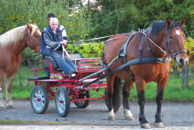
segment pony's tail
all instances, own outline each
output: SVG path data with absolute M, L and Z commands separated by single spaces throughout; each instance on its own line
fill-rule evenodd
M 114 112 L 117 112 L 119 110 L 121 102 L 121 79 L 120 78 L 116 76 L 114 80 L 114 84 L 113 88 L 114 86 L 114 91 L 113 102 Z

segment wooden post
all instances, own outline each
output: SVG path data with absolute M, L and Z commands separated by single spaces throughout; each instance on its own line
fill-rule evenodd
M 188 66 L 187 64 L 182 70 L 182 83 L 183 87 L 186 87 L 187 89 L 188 85 L 188 75 L 189 77 L 188 73 L 188 69 L 189 71 Z
M 184 88 L 184 67 L 182 70 L 182 85 Z
M 185 68 L 185 87 L 188 87 L 188 75 L 189 77 L 188 72 L 188 65 L 186 65 Z

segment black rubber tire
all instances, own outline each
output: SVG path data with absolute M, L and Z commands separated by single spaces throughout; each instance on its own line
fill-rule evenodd
M 55 99 L 55 103 L 58 113 L 61 117 L 65 117 L 69 114 L 70 110 L 70 101 L 69 96 L 65 87 L 63 86 L 59 87 L 58 87 L 56 91 Z
M 77 101 L 73 103 L 79 108 L 84 108 L 88 107 L 88 106 L 90 102 L 90 100 L 85 100 L 81 101 Z M 91 98 L 89 97 L 91 97 L 91 93 L 90 90 L 86 90 L 88 91 L 84 91 L 84 94 L 80 94 L 78 98 L 77 99 Z
M 46 90 L 43 86 L 39 85 L 36 85 L 38 86 L 35 86 L 32 90 L 30 98 L 31 106 L 34 112 L 38 114 L 42 114 L 46 112 L 45 111 L 47 110 L 49 104 L 49 100 L 47 91 Z

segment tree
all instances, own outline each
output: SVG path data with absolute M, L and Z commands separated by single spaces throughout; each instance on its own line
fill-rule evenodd
M 132 30 L 138 30 L 138 28 L 142 29 L 148 27 L 153 21 L 158 20 L 164 20 L 168 17 L 172 18 L 173 21 L 179 21 L 182 17 L 186 17 L 186 21 L 185 32 L 187 36 L 191 36 L 194 37 L 193 29 L 194 7 L 194 2 L 191 0 L 183 0 L 185 1 L 179 0 L 132 0 L 128 1 L 124 0 L 105 0 L 107 1 L 102 0 L 98 0 L 100 6 L 101 4 L 102 6 L 102 10 L 98 12 L 101 16 L 103 16 L 103 19 L 99 21 L 92 25 L 95 30 L 93 31 L 97 32 L 97 36 L 109 35 L 115 33 L 116 26 L 118 22 L 117 21 L 117 14 L 115 13 L 109 16 L 105 17 L 104 16 L 105 16 L 111 12 L 116 10 L 119 11 L 120 18 L 119 21 L 119 33 L 129 32 Z M 91 35 L 95 36 L 93 32 L 92 33 L 91 31 Z

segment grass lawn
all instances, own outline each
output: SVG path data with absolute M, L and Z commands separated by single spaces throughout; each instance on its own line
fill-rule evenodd
M 167 85 L 165 89 L 164 96 L 164 101 L 168 101 L 187 102 L 194 102 L 194 84 L 193 77 L 189 77 L 189 87 L 187 88 L 182 87 L 182 78 L 181 74 L 178 76 L 174 74 L 170 74 L 169 80 Z M 28 71 L 28 67 L 22 67 L 18 73 L 15 80 L 14 81 L 12 91 L 12 98 L 17 99 L 26 99 L 30 97 L 31 91 L 34 85 L 34 83 L 32 82 L 28 82 L 27 79 L 29 77 L 33 77 L 33 72 L 29 70 Z M 156 88 L 156 83 L 152 82 L 146 85 L 145 94 L 146 92 L 146 100 L 149 101 L 155 101 L 157 86 Z M 131 91 L 130 100 L 132 101 L 137 100 L 137 94 L 136 90 L 135 85 L 134 85 Z M 96 97 L 99 95 L 97 94 L 92 89 L 92 97 Z M 46 72 L 40 70 L 39 75 L 42 75 L 40 76 L 46 75 Z M 104 93 L 104 89 L 101 89 L 102 93 Z M 21 77 L 21 81 L 19 80 Z M 5 91 L 4 94 L 5 96 Z

